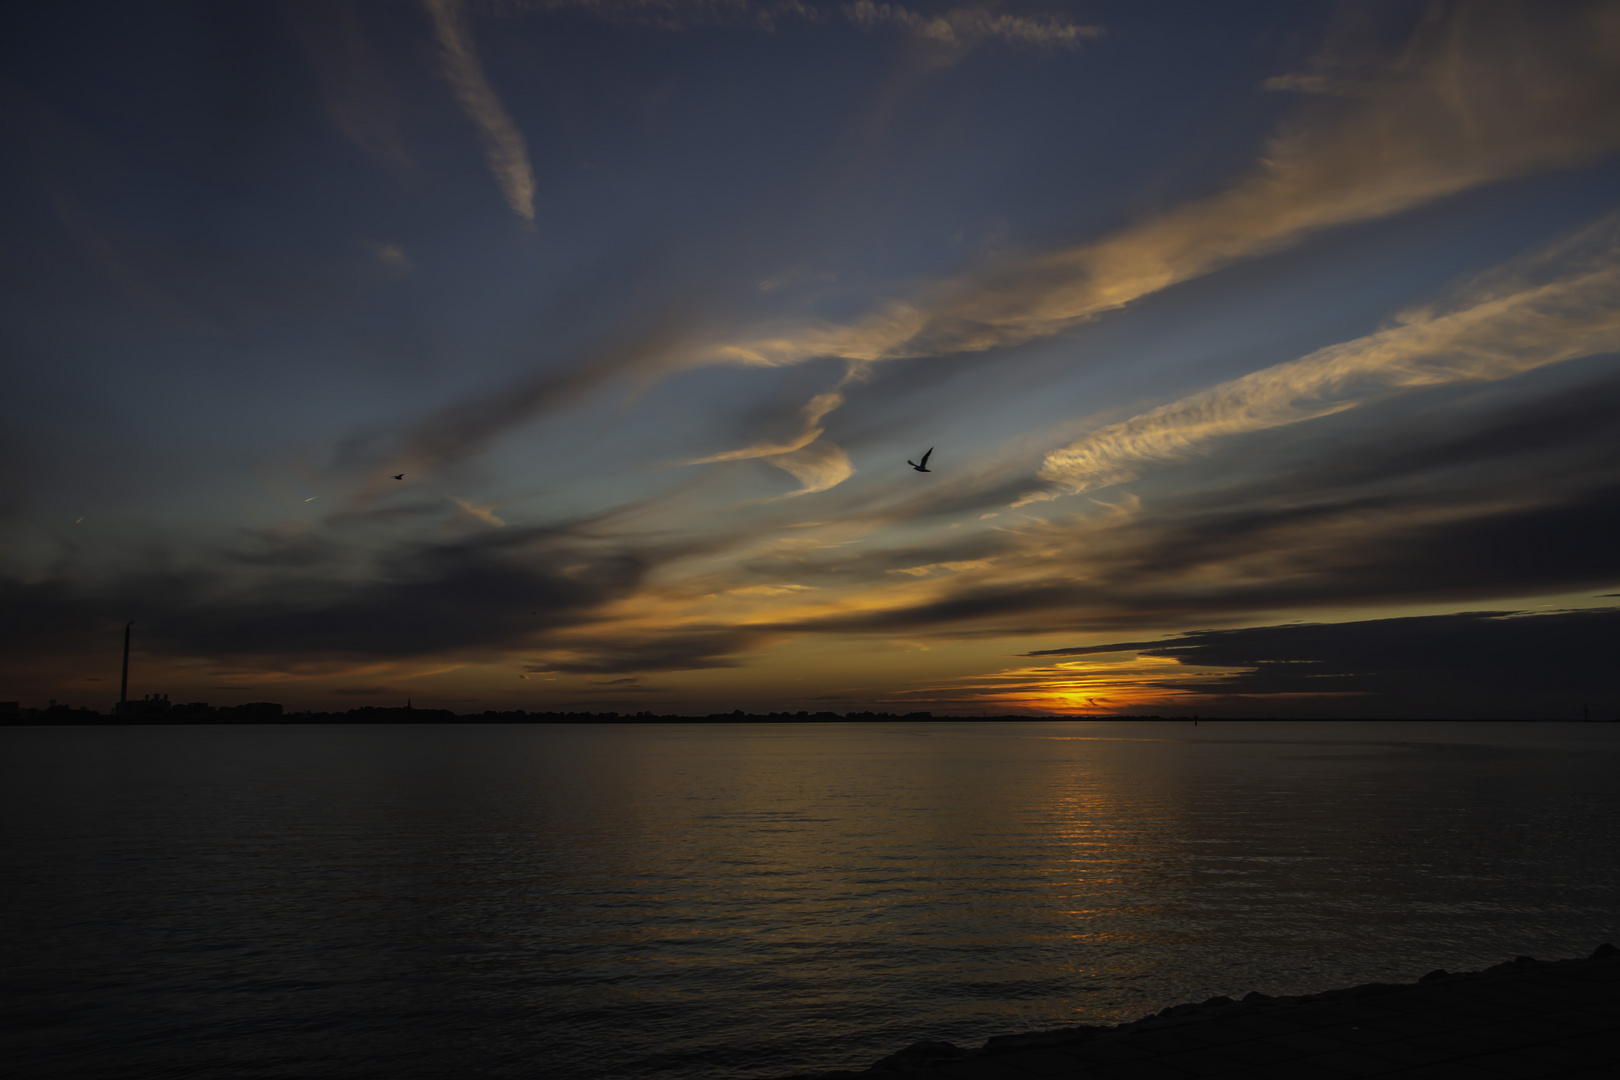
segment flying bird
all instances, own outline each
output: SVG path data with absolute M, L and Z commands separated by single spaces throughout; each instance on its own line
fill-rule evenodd
M 397 481 L 403 479 L 403 474 L 395 474 L 391 477 Z
M 933 449 L 932 447 L 922 456 L 921 463 L 913 462 L 908 459 L 908 464 L 915 470 L 921 472 L 931 472 L 926 466 Z

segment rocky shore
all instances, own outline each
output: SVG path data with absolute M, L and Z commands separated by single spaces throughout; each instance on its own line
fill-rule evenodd
M 1027 1080 L 1032 1077 L 1173 1080 L 1183 1077 L 1254 1077 L 1299 1080 L 1396 1075 L 1407 1080 L 1464 1080 L 1511 1076 L 1575 1078 L 1620 1076 L 1620 948 L 1604 943 L 1587 958 L 1544 962 L 1522 956 L 1475 973 L 1433 971 L 1411 984 L 1370 984 L 1306 995 L 1274 997 L 1253 991 L 1239 1000 L 1223 997 L 1173 1006 L 1136 1021 L 1111 1026 L 1089 1025 L 992 1037 L 980 1048 L 962 1048 L 947 1042 L 919 1042 L 875 1062 L 866 1070 L 801 1073 L 785 1080 L 883 1080 L 903 1073 L 935 1080 Z

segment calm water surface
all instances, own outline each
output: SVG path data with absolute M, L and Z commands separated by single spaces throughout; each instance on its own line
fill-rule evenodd
M 1517 954 L 1572 957 L 1620 935 L 1620 725 L 1044 722 L 1003 724 L 1 729 L 0 1051 L 15 1076 L 739 1078 L 862 1065 L 923 1037 L 975 1044 L 992 1033 L 1113 1020 L 1216 994 L 1285 993 L 1489 965 Z

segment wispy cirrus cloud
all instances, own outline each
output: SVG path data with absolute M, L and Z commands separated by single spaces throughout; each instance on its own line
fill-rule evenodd
M 1357 97 L 1310 107 L 1276 134 L 1257 169 L 1223 191 L 1154 216 L 1100 241 L 1009 262 L 940 289 L 914 305 L 918 326 L 891 309 L 850 335 L 853 357 L 904 357 L 992 349 L 1043 337 L 1239 259 L 1275 251 L 1323 228 L 1386 216 L 1462 190 L 1536 170 L 1569 166 L 1620 150 L 1620 17 L 1610 5 L 1571 6 L 1552 13 L 1510 5 L 1460 4 L 1444 22 L 1424 25 L 1404 49 L 1367 79 Z
M 1312 105 L 1276 136 L 1267 159 L 1223 192 L 1146 219 L 1111 236 L 1059 252 L 1005 260 L 975 274 L 930 286 L 847 324 L 801 321 L 751 327 L 698 342 L 686 334 L 658 333 L 627 348 L 584 357 L 573 373 L 547 376 L 442 409 L 375 447 L 375 491 L 387 490 L 385 472 L 429 472 L 477 453 L 503 433 L 616 377 L 717 364 L 778 367 L 825 356 L 844 358 L 854 371 L 889 358 L 988 349 L 1050 334 L 1199 273 L 1294 242 L 1314 229 L 1391 213 L 1450 192 L 1527 170 L 1577 163 L 1615 146 L 1613 37 L 1601 31 L 1614 20 L 1600 7 L 1577 5 L 1528 21 L 1510 8 L 1482 5 L 1457 8 L 1447 20 L 1425 26 L 1401 52 L 1361 80 L 1356 94 Z M 711 463 L 759 458 L 797 477 L 801 494 L 829 490 L 855 471 L 845 451 L 825 441 L 827 417 L 845 402 L 846 386 L 808 401 L 797 435 L 694 459 Z M 1383 342 L 1415 349 L 1451 332 L 1472 349 L 1519 316 L 1543 328 L 1567 329 L 1542 282 L 1459 311 L 1416 312 Z M 490 89 L 480 70 L 462 10 L 453 0 L 426 0 L 450 70 L 453 51 L 479 75 L 465 87 Z M 1452 369 L 1428 363 L 1401 377 L 1421 380 Z M 1605 276 L 1588 287 L 1612 287 Z
M 1398 392 L 1458 383 L 1494 381 L 1571 359 L 1620 350 L 1620 214 L 1610 214 L 1573 237 L 1468 283 L 1440 302 L 1401 312 L 1388 329 L 1246 375 L 1100 430 L 1045 456 L 1039 475 L 1060 491 L 1026 493 L 1015 506 L 1134 480 L 1148 464 L 1182 461 L 1220 438 L 1282 426 L 1341 412 Z
M 847 20 L 867 29 L 886 24 L 896 26 L 914 35 L 953 49 L 965 48 L 984 40 L 1073 49 L 1087 41 L 1105 35 L 1100 25 L 1080 24 L 1054 14 L 1015 15 L 981 7 L 954 7 L 932 14 L 898 4 L 858 0 L 840 7 Z
M 844 403 L 844 395 L 836 390 L 814 396 L 801 410 L 802 426 L 801 431 L 787 441 L 773 442 L 762 442 L 738 449 L 689 460 L 680 464 L 693 465 L 764 458 L 793 453 L 815 441 L 825 431 L 819 422 L 829 413 Z
M 1165 211 L 1100 240 L 1041 254 L 1010 257 L 964 277 L 923 287 L 910 300 L 890 300 L 854 323 L 793 322 L 748 328 L 669 358 L 673 368 L 721 364 L 779 367 L 832 356 L 863 365 L 883 360 L 985 351 L 1045 337 L 1236 261 L 1281 249 L 1320 229 L 1384 217 L 1460 191 L 1533 171 L 1573 166 L 1620 150 L 1620 17 L 1606 4 L 1571 5 L 1554 11 L 1484 3 L 1456 7 L 1447 19 L 1423 25 L 1401 51 L 1367 76 L 1354 98 L 1315 103 L 1277 132 L 1256 169 L 1217 194 Z
M 772 367 L 840 357 L 859 370 L 884 360 L 985 352 L 1048 337 L 1223 266 L 1287 247 L 1322 229 L 1389 216 L 1457 192 L 1539 170 L 1570 167 L 1620 150 L 1620 12 L 1605 4 L 1576 4 L 1554 10 L 1485 3 L 1456 6 L 1446 18 L 1424 23 L 1402 49 L 1359 79 L 1355 93 L 1312 103 L 1274 135 L 1258 167 L 1217 194 L 1164 211 L 1105 238 L 1050 252 L 1007 257 L 966 276 L 921 287 L 909 299 L 891 299 L 853 323 L 800 322 L 745 328 L 726 339 L 695 345 L 669 362 L 676 369 L 715 364 Z
M 838 453 L 813 450 L 827 415 L 844 403 L 845 386 L 885 360 L 987 352 L 1053 335 L 1231 263 L 1279 250 L 1325 228 L 1384 217 L 1473 187 L 1540 170 L 1571 167 L 1620 149 L 1620 14 L 1609 5 L 1590 3 L 1529 11 L 1519 5 L 1482 3 L 1456 6 L 1444 18 L 1424 23 L 1396 55 L 1362 69 L 1356 93 L 1314 102 L 1276 133 L 1257 168 L 1216 194 L 1175 207 L 1101 239 L 1058 250 L 1002 258 L 973 273 L 919 287 L 908 299 L 889 299 L 854 321 L 791 320 L 745 325 L 715 336 L 656 334 L 635 347 L 633 361 L 592 363 L 572 375 L 542 378 L 478 401 L 448 407 L 419 424 L 399 465 L 457 460 L 562 401 L 632 370 L 643 378 L 711 366 L 780 367 L 828 358 L 845 360 L 850 372 L 834 391 L 811 399 L 799 439 L 751 445 L 698 459 L 710 463 L 761 457 L 812 474 L 806 493 L 839 475 Z M 426 0 L 445 48 L 447 76 L 490 138 L 491 165 L 515 209 L 532 217 L 532 182 L 518 136 L 483 77 L 456 0 Z M 602 11 L 642 11 L 641 4 L 602 7 Z
M 488 166 L 512 211 L 527 222 L 533 222 L 535 184 L 523 135 L 505 109 L 484 72 L 460 0 L 422 0 L 431 18 L 441 51 L 441 73 L 469 118 L 478 128 Z
M 814 22 L 828 13 L 823 7 L 798 0 L 490 0 L 484 6 L 495 13 L 510 14 L 528 11 L 553 12 L 581 12 L 606 22 L 653 27 L 668 31 L 679 32 L 705 26 L 754 26 L 767 31 L 774 30 L 781 19 L 792 18 Z
M 680 463 L 694 465 L 747 460 L 762 460 L 793 475 L 801 484 L 800 488 L 781 497 L 799 496 L 829 490 L 854 474 L 854 467 L 843 448 L 830 443 L 818 441 L 824 432 L 821 419 L 845 402 L 842 389 L 847 377 L 838 389 L 814 396 L 800 411 L 802 427 L 796 435 L 786 441 L 757 443 L 741 448 Z
M 1104 34 L 1102 26 L 1078 22 L 1053 12 L 1034 10 L 1023 14 L 1007 12 L 998 5 L 944 5 L 925 1 L 910 6 L 861 0 L 851 3 L 809 3 L 798 0 L 509 0 L 491 5 L 496 10 L 582 11 L 605 21 L 651 26 L 672 31 L 683 31 L 702 26 L 752 26 L 771 33 L 790 20 L 811 23 L 843 22 L 869 32 L 887 26 L 959 54 L 984 41 L 998 41 L 1006 44 L 1073 49 Z
M 764 458 L 767 462 L 790 473 L 800 482 L 801 487 L 784 497 L 799 496 L 830 490 L 854 474 L 855 469 L 847 454 L 841 447 L 827 441 L 816 441 L 789 453 Z
M 478 504 L 456 496 L 447 496 L 455 504 L 466 514 L 493 527 L 505 527 L 507 522 L 495 514 L 496 504 Z
M 401 130 L 403 110 L 396 91 L 361 22 L 358 4 L 351 0 L 288 0 L 282 7 L 293 26 L 318 77 L 327 114 L 334 127 L 373 157 L 393 166 L 410 166 Z

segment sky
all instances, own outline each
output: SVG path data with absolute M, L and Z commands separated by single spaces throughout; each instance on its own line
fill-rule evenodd
M 0 698 L 107 708 L 117 699 L 123 628 L 134 621 L 130 696 L 324 710 L 399 704 L 476 711 L 748 712 L 1616 719 L 1620 708 L 1620 5 L 1612 2 L 801 2 L 797 0 L 302 0 L 195 3 L 9 5 L 0 17 L 0 665 Z

